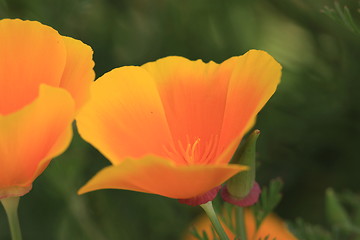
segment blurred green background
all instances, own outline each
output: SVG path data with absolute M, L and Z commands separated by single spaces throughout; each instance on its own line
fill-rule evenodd
M 326 224 L 323 210 L 325 190 L 330 186 L 339 191 L 349 190 L 359 193 L 360 145 L 360 29 L 341 19 L 335 11 L 331 16 L 324 13 L 335 6 L 332 0 L 225 0 L 23 0 L 0 0 L 0 17 L 36 20 L 53 27 L 62 34 L 81 40 L 94 48 L 95 71 L 98 77 L 115 67 L 127 65 L 139 65 L 169 55 L 178 55 L 193 59 L 213 60 L 219 62 L 235 55 L 240 55 L 252 48 L 266 50 L 283 65 L 283 79 L 276 93 L 259 115 L 256 127 L 262 131 L 258 144 L 258 160 L 260 164 L 257 176 L 260 183 L 266 185 L 271 178 L 281 177 L 285 183 L 282 202 L 277 209 L 278 215 L 290 221 L 300 217 L 311 223 Z M 175 200 L 153 195 L 119 190 L 104 190 L 77 196 L 76 191 L 102 167 L 109 165 L 108 161 L 75 134 L 72 144 L 64 154 L 54 160 L 46 171 L 35 181 L 33 190 L 21 199 L 19 212 L 25 239 L 127 240 L 148 239 L 179 239 L 191 221 L 200 213 L 200 209 L 180 204 Z M 360 18 L 360 2 L 356 1 L 339 1 L 339 6 L 347 5 L 358 27 Z M 10 239 L 4 210 L 0 207 L 0 239 Z

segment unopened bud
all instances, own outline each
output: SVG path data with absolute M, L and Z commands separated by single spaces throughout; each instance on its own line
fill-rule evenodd
M 222 192 L 223 199 L 233 204 L 237 201 L 239 201 L 251 198 L 251 204 L 247 201 L 246 202 L 251 205 L 255 203 L 257 202 L 259 195 L 261 191 L 257 183 L 255 183 L 256 170 L 255 161 L 256 149 L 256 145 L 257 139 L 260 133 L 260 130 L 255 130 L 248 138 L 243 146 L 242 145 L 234 155 L 232 162 L 237 164 L 244 165 L 250 168 L 246 171 L 241 172 L 229 179 L 226 183 Z

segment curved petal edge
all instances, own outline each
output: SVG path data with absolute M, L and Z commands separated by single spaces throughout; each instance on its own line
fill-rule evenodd
M 80 194 L 101 189 L 122 189 L 150 193 L 177 199 L 183 199 L 195 197 L 204 193 L 221 184 L 240 171 L 246 170 L 245 166 L 231 164 L 211 165 L 176 165 L 169 160 L 150 155 L 139 159 L 127 159 L 117 165 L 107 167 L 99 172 L 86 184 L 77 192 Z

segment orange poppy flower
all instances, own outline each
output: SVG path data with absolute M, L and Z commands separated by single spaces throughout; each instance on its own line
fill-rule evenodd
M 250 209 L 245 209 L 245 226 L 247 234 L 247 239 L 252 240 L 265 239 L 266 236 L 269 236 L 269 240 L 277 239 L 275 240 L 298 240 L 288 229 L 285 223 L 278 217 L 274 214 L 270 214 L 265 218 L 257 231 L 256 230 L 256 226 L 255 219 Z M 212 236 L 211 223 L 206 215 L 202 215 L 199 219 L 195 221 L 194 226 L 200 234 L 204 231 L 206 232 L 208 236 Z M 234 239 L 235 236 L 226 225 L 222 223 L 223 228 L 230 239 Z M 183 240 L 197 240 L 191 233 L 187 233 Z
M 38 175 L 42 173 L 52 158 L 60 154 L 67 148 L 72 136 L 71 124 L 76 113 L 89 97 L 91 83 L 94 79 L 92 52 L 90 47 L 77 40 L 62 36 L 55 30 L 38 22 L 32 21 L 25 21 L 18 19 L 2 19 L 0 23 L 0 94 L 1 98 L 0 105 L 0 199 L 13 196 L 21 196 L 25 194 L 31 189 L 32 183 Z
M 280 79 L 281 67 L 270 55 L 263 51 L 253 50 L 240 57 L 233 57 L 219 64 L 213 62 L 205 63 L 201 60 L 191 61 L 182 57 L 167 57 L 144 65 L 140 67 L 132 66 L 116 68 L 98 79 L 91 88 L 92 99 L 84 107 L 76 119 L 80 135 L 99 150 L 111 161 L 112 165 L 103 169 L 79 190 L 79 194 L 105 188 L 124 189 L 156 194 L 171 198 L 184 199 L 196 197 L 218 186 L 245 167 L 233 164 L 228 164 L 243 135 L 253 124 L 256 115 L 274 92 Z

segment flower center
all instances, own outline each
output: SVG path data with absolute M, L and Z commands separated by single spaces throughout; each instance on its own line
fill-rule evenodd
M 166 153 L 169 158 L 176 161 L 177 163 L 184 164 L 207 164 L 211 162 L 215 159 L 217 152 L 219 137 L 218 135 L 210 135 L 210 137 L 201 139 L 202 138 L 197 137 L 190 139 L 189 135 L 186 135 L 186 140 L 184 141 L 179 140 L 173 144 L 168 147 L 164 147 Z

